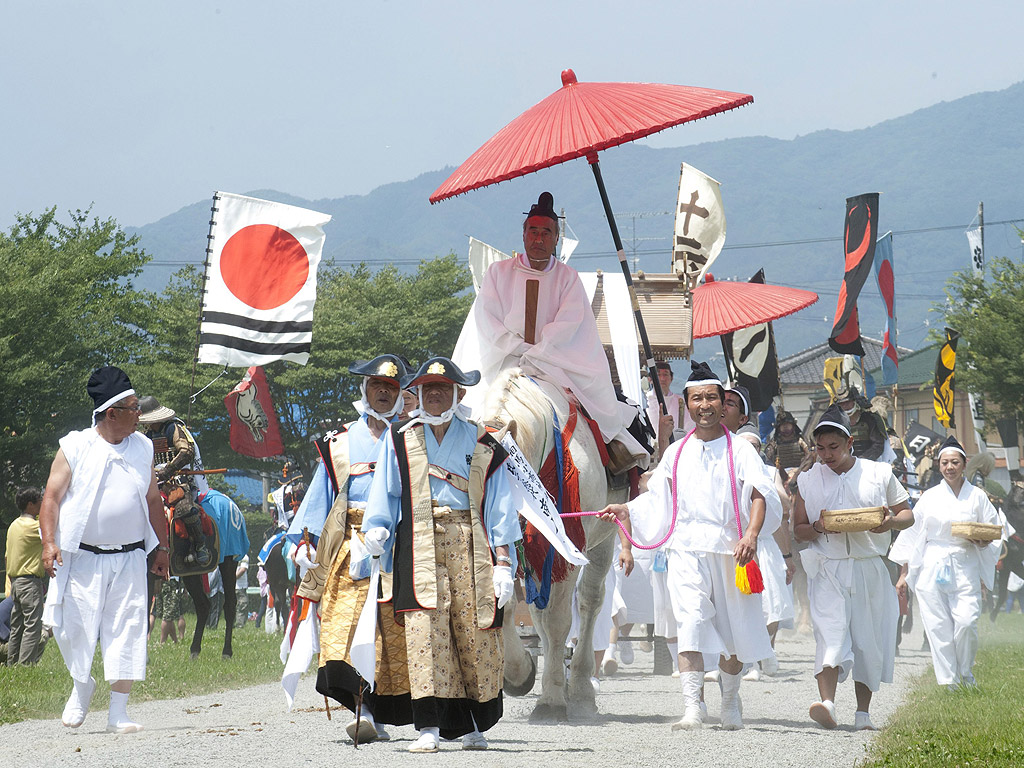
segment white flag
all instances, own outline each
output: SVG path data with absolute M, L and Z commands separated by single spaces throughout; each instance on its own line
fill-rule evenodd
M 513 503 L 518 512 L 544 536 L 561 556 L 571 563 L 578 565 L 586 564 L 589 560 L 572 542 L 566 534 L 563 523 L 551 498 L 540 479 L 521 452 L 510 434 L 506 434 L 501 443 L 509 455 L 504 465 L 508 471 Z
M 469 262 L 475 294 L 479 292 L 485 274 L 490 265 L 494 262 L 509 258 L 509 255 L 477 239 L 469 237 Z
M 971 252 L 971 260 L 974 277 L 982 277 L 984 268 L 984 256 L 982 244 L 981 232 L 981 228 L 965 231 Z
M 328 215 L 292 206 L 226 193 L 217 192 L 214 199 L 208 248 L 207 274 L 200 332 L 199 362 L 244 367 L 263 365 L 281 359 L 306 364 L 311 346 L 313 313 L 316 294 L 316 277 L 324 242 L 323 226 L 332 218 Z
M 375 685 L 376 649 L 377 601 L 380 578 L 380 559 L 374 556 L 371 561 L 371 568 L 368 595 L 360 613 L 350 649 L 350 658 L 353 668 L 367 683 L 372 692 Z
M 722 249 L 726 238 L 726 220 L 718 182 L 697 169 L 682 164 L 675 217 L 675 234 L 673 252 L 673 272 L 686 274 L 692 281 L 699 282 Z
M 579 243 L 578 239 L 565 236 L 563 238 L 558 258 L 563 264 L 568 262 Z

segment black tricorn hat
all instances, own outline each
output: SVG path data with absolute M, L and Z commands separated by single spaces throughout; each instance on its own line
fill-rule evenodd
M 557 226 L 559 218 L 554 209 L 553 204 L 553 195 L 546 191 L 541 193 L 536 204 L 532 205 L 527 215 L 527 218 L 537 216 L 546 217 L 554 220 Z
M 398 385 L 410 373 L 412 366 L 402 355 L 382 354 L 368 361 L 359 360 L 352 363 L 349 367 L 349 373 L 360 376 L 391 379 Z
M 815 436 L 822 427 L 832 427 L 837 428 L 846 434 L 848 438 L 851 434 L 851 426 L 849 418 L 845 412 L 837 403 L 832 403 L 822 415 L 813 431 Z
M 433 381 L 442 381 L 454 384 L 458 386 L 472 386 L 480 382 L 481 375 L 479 371 L 462 372 L 448 357 L 436 356 L 424 362 L 416 372 L 406 375 L 402 380 L 401 384 L 402 388 L 418 385 Z

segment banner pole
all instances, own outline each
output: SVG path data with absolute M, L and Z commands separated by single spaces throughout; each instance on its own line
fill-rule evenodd
M 199 310 L 196 334 L 195 352 L 194 352 L 186 423 L 191 425 L 191 416 L 192 404 L 195 398 L 195 380 L 197 369 L 199 347 L 205 300 L 206 287 L 212 252 L 212 244 L 216 222 L 217 204 L 220 199 L 219 192 L 215 192 L 212 199 L 211 215 L 205 253 L 204 268 L 199 297 Z M 227 370 L 227 365 L 225 365 L 225 373 Z

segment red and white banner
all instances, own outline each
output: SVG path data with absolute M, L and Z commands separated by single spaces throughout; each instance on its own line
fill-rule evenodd
M 251 366 L 242 380 L 224 399 L 230 420 L 230 446 L 236 453 L 255 458 L 262 458 L 284 455 L 284 449 L 277 420 L 263 368 Z
M 306 364 L 311 346 L 313 313 L 316 294 L 316 277 L 325 237 L 322 227 L 332 218 L 328 215 L 292 206 L 217 191 L 214 197 L 209 241 L 207 274 L 200 331 L 199 362 L 242 367 L 265 364 L 280 359 Z

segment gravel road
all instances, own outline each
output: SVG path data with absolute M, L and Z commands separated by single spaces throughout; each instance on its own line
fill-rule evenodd
M 807 717 L 808 707 L 817 697 L 812 671 L 814 645 L 810 635 L 784 631 L 778 640 L 779 675 L 741 684 L 746 728 L 734 733 L 718 728 L 719 696 L 717 686 L 708 685 L 709 725 L 697 732 L 671 732 L 670 725 L 682 715 L 678 679 L 652 675 L 652 654 L 637 651 L 635 662 L 602 682 L 598 696 L 599 716 L 589 721 L 531 727 L 527 720 L 537 695 L 505 700 L 505 716 L 487 735 L 491 743 L 489 752 L 462 752 L 460 742 L 441 742 L 445 765 L 548 766 L 552 760 L 565 767 L 660 766 L 684 761 L 705 768 L 716 766 L 850 766 L 863 757 L 872 735 L 852 730 L 854 699 L 852 682 L 841 684 L 838 696 L 840 728 L 829 733 L 820 729 Z M 438 762 L 436 757 L 405 752 L 416 731 L 410 726 L 391 729 L 392 741 L 360 746 L 357 758 L 343 728 L 351 716 L 332 707 L 333 721 L 326 720 L 323 699 L 315 693 L 312 674 L 301 681 L 294 711 L 285 712 L 284 695 L 277 684 L 182 699 L 130 705 L 130 713 L 146 730 L 129 736 L 105 733 L 107 694 L 102 682 L 84 726 L 76 730 L 63 728 L 57 720 L 34 720 L 0 727 L 0 737 L 6 765 L 29 768 L 37 766 L 145 766 L 149 768 L 210 765 L 318 766 L 357 760 L 359 765 L 388 767 Z M 896 661 L 896 680 L 878 693 L 871 711 L 876 725 L 883 725 L 903 700 L 912 680 L 930 665 L 929 653 L 922 651 L 919 621 Z

